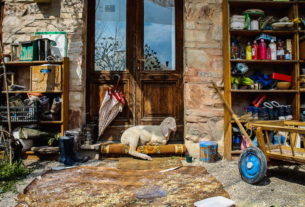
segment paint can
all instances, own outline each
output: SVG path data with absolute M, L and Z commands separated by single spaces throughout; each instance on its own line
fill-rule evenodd
M 218 157 L 217 149 L 218 151 L 218 146 L 217 142 L 211 141 L 201 141 L 200 144 L 200 161 L 206 162 L 208 163 L 212 163 L 217 161 Z

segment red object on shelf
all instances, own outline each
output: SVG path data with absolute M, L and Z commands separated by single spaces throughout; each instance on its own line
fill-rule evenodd
M 289 75 L 281 74 L 277 73 L 273 73 L 270 75 L 270 79 L 273 79 L 283 81 L 291 82 L 291 76 Z

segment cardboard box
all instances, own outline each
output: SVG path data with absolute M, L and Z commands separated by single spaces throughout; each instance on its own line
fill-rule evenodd
M 61 91 L 62 85 L 61 80 L 62 82 L 61 66 L 59 65 L 54 65 L 46 64 L 48 65 L 36 66 L 32 66 L 31 69 L 31 90 L 34 91 Z

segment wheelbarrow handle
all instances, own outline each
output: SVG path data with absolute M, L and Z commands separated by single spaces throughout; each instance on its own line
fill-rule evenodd
M 251 147 L 254 147 L 254 145 L 251 139 L 247 133 L 245 129 L 234 112 L 230 106 L 224 98 L 224 97 L 219 88 L 216 84 L 216 83 L 212 81 L 213 86 L 216 90 L 219 95 L 224 103 L 224 104 L 228 110 L 231 114 L 233 118 L 237 124 L 241 131 L 245 137 L 249 142 Z

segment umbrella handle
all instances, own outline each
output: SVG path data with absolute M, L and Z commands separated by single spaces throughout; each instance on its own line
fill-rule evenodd
M 115 87 L 114 90 L 117 90 L 121 77 L 119 74 L 114 74 L 113 77 L 114 80 L 114 77 L 117 77 L 117 82 Z

